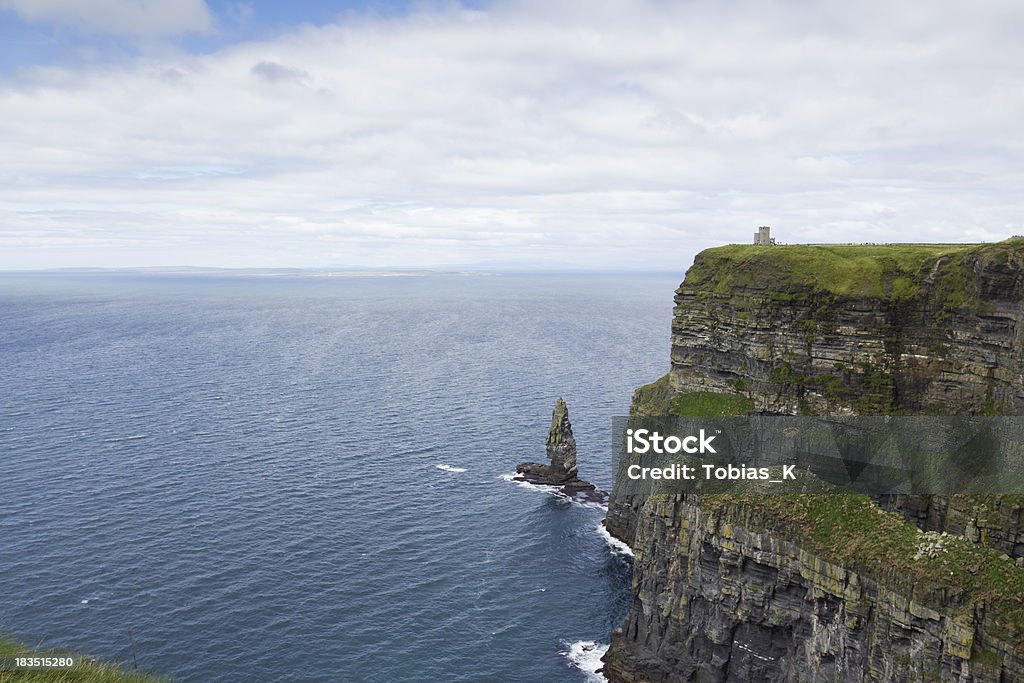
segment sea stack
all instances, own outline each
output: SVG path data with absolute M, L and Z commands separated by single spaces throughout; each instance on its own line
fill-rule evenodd
M 531 483 L 564 487 L 563 491 L 569 494 L 577 492 L 596 489 L 594 485 L 578 478 L 576 451 L 576 443 L 573 435 L 567 405 L 560 396 L 556 401 L 552 416 L 551 426 L 546 441 L 547 458 L 551 461 L 550 465 L 531 462 L 521 463 L 516 467 L 517 477 Z
M 551 461 L 553 469 L 563 471 L 567 478 L 576 478 L 577 474 L 576 442 L 574 438 L 566 404 L 560 396 L 556 401 L 552 416 L 551 426 L 546 441 L 547 456 Z

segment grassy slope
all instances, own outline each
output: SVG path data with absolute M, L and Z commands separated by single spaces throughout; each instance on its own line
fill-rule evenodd
M 753 401 L 744 395 L 705 391 L 683 393 L 679 394 L 673 392 L 669 383 L 669 374 L 654 382 L 640 387 L 634 393 L 633 410 L 636 414 L 647 415 L 676 415 L 685 417 L 698 416 L 720 416 L 743 415 L 753 410 Z
M 996 244 L 801 245 L 768 247 L 749 245 L 730 245 L 706 250 L 699 254 L 686 279 L 693 287 L 718 294 L 728 294 L 738 287 L 763 286 L 781 293 L 807 289 L 836 296 L 851 297 L 910 298 L 917 295 L 921 278 L 929 275 L 938 263 L 938 275 L 944 280 L 941 288 L 949 295 L 961 293 L 965 284 L 957 271 L 964 258 L 970 254 L 1024 240 L 1009 240 Z
M 0 683 L 162 683 L 167 683 L 168 679 L 141 674 L 125 672 L 115 665 L 99 662 L 89 662 L 68 670 L 34 670 L 0 671 Z M 6 638 L 0 637 L 0 654 L 24 654 L 28 656 L 56 656 L 74 654 L 77 658 L 82 656 L 64 651 L 39 651 L 28 648 Z

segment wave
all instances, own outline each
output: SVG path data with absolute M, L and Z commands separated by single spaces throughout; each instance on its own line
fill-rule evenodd
M 572 498 L 561 491 L 560 487 L 548 485 L 530 483 L 522 479 L 518 478 L 516 474 L 504 474 L 499 477 L 503 481 L 508 482 L 520 487 L 545 493 L 567 501 L 574 502 Z
M 437 446 L 430 445 L 428 446 L 424 446 L 396 451 L 394 455 L 397 456 L 414 455 L 428 453 L 437 450 Z
M 586 674 L 587 680 L 595 683 L 608 681 L 605 677 L 597 671 L 602 667 L 601 659 L 608 649 L 609 645 L 587 640 L 581 640 L 566 644 L 569 649 L 560 653 L 574 666 Z
M 598 523 L 596 529 L 598 533 L 607 543 L 613 554 L 632 558 L 635 555 L 629 545 L 611 535 L 604 525 L 603 521 Z
M 144 439 L 149 436 L 145 434 L 136 434 L 138 435 L 133 435 L 121 437 L 114 437 L 103 439 L 103 442 L 108 443 L 117 443 L 125 441 L 131 441 Z
M 523 488 L 539 491 L 570 502 L 581 507 L 596 509 L 607 511 L 607 505 L 594 501 L 590 501 L 565 494 L 560 486 L 547 485 L 530 483 L 522 479 L 518 478 L 516 474 L 504 474 L 499 477 L 500 480 L 514 484 Z
M 582 507 L 597 509 L 607 512 L 608 508 L 607 504 L 601 503 L 596 501 L 582 500 L 576 498 L 572 498 L 572 501 L 576 504 Z
M 435 467 L 440 470 L 456 473 L 462 473 L 468 470 L 465 468 L 452 466 L 447 464 L 436 464 Z

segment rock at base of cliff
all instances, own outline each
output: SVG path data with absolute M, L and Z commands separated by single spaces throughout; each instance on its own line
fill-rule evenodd
M 570 473 L 556 467 L 539 463 L 527 462 L 516 465 L 517 479 L 533 484 L 556 486 L 577 491 L 584 490 L 593 490 L 597 487 L 592 484 L 575 476 L 575 471 Z
M 605 505 L 608 500 L 608 493 L 599 489 L 592 483 L 573 477 L 566 479 L 562 473 L 548 465 L 537 463 L 522 463 L 517 466 L 517 473 L 513 480 L 526 482 L 531 484 L 551 487 L 556 494 L 583 503 L 590 503 Z

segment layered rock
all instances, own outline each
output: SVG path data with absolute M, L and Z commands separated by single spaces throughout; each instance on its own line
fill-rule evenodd
M 849 546 L 888 545 L 887 536 L 872 537 L 876 522 L 907 543 L 889 565 L 870 554 L 853 556 L 820 541 L 833 537 L 844 516 L 823 513 L 793 521 L 790 511 L 738 496 L 723 507 L 720 497 L 666 496 L 642 500 L 613 494 L 605 525 L 636 552 L 633 607 L 606 656 L 606 673 L 611 681 L 1024 680 L 1022 632 L 1014 596 L 1024 593 L 1024 499 L 1018 496 L 903 496 L 874 501 L 858 498 L 881 516 L 849 537 Z M 799 246 L 768 248 L 730 246 L 700 253 L 676 294 L 669 375 L 635 392 L 634 414 L 741 414 L 747 411 L 782 414 L 1019 414 L 1024 412 L 1024 239 L 989 245 Z M 936 570 L 933 563 L 947 560 L 952 546 L 969 569 Z M 937 538 L 941 553 L 919 557 L 913 546 Z
M 908 247 L 893 244 L 891 256 L 881 247 L 864 247 L 862 256 L 855 247 L 798 246 L 748 252 L 745 247 L 725 247 L 700 253 L 676 294 L 673 320 L 670 383 L 675 392 L 707 391 L 741 393 L 753 399 L 755 410 L 775 413 L 936 414 L 967 413 L 1024 414 L 1024 238 L 978 247 L 962 246 Z
M 910 522 L 925 530 L 936 531 L 960 536 L 973 543 L 998 550 L 1015 559 L 1018 566 L 1024 567 L 1024 497 L 1017 495 L 990 496 L 972 495 L 941 496 L 937 495 L 902 495 L 882 498 L 876 501 L 885 509 L 897 512 Z
M 562 487 L 566 493 L 596 489 L 594 485 L 578 477 L 576 445 L 566 403 L 559 396 L 553 410 L 551 424 L 546 441 L 546 452 L 551 464 L 529 462 L 521 463 L 516 466 L 517 476 L 530 483 Z
M 634 542 L 634 604 L 622 628 L 614 632 L 603 673 L 613 682 L 736 681 L 961 681 L 996 682 L 1024 680 L 1024 655 L 1020 649 L 1020 624 L 1007 618 L 1020 613 L 995 598 L 975 606 L 966 598 L 928 589 L 927 572 L 961 571 L 966 557 L 988 571 L 1002 567 L 1004 573 L 1016 571 L 1008 560 L 960 541 L 963 546 L 943 549 L 939 535 L 919 534 L 916 553 L 928 556 L 917 562 L 911 557 L 878 558 L 895 565 L 887 572 L 856 553 L 839 562 L 811 539 L 780 525 L 779 511 L 740 502 L 712 505 L 681 494 L 648 500 L 639 514 Z M 880 527 L 900 528 L 901 519 L 881 511 L 860 510 L 853 499 L 851 516 L 878 514 Z M 916 575 L 906 575 L 902 562 L 916 562 L 923 567 Z
M 564 473 L 566 477 L 575 478 L 577 474 L 577 462 L 576 443 L 573 435 L 567 407 L 563 399 L 559 396 L 553 410 L 550 428 L 545 442 L 547 455 L 551 462 L 551 467 L 560 472 Z

